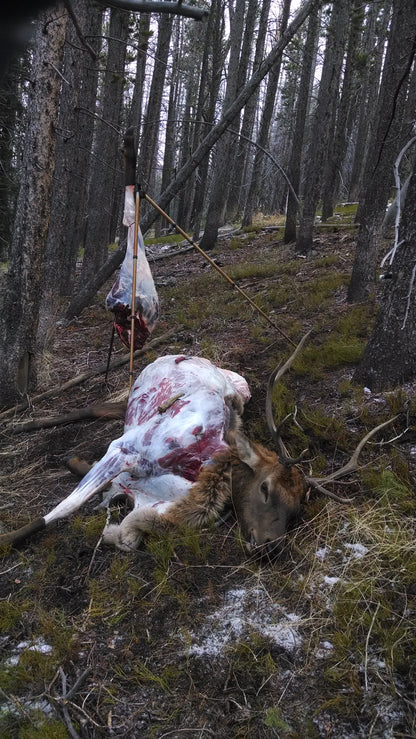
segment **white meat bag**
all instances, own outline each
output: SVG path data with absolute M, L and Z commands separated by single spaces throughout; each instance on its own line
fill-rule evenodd
M 114 325 L 123 343 L 129 347 L 131 342 L 131 310 L 134 260 L 133 256 L 134 242 L 135 212 L 134 185 L 128 185 L 125 189 L 125 198 L 123 224 L 128 227 L 127 247 L 125 256 L 116 280 L 107 296 L 105 303 L 106 307 L 114 313 Z M 143 238 L 139 227 L 138 234 L 138 248 L 136 274 L 136 291 L 134 311 L 135 320 L 134 324 L 134 349 L 142 348 L 146 340 L 155 327 L 159 313 L 159 306 L 158 297 L 153 278 L 147 258 Z

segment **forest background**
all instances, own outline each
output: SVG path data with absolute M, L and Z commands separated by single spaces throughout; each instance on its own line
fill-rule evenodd
M 313 248 L 313 230 L 318 209 L 323 223 L 332 215 L 336 200 L 358 202 L 356 255 L 348 292 L 348 301 L 374 301 L 379 256 L 378 251 L 386 204 L 401 182 L 394 180 L 394 162 L 407 145 L 398 171 L 403 183 L 412 172 L 414 154 L 416 9 L 412 0 L 382 0 L 366 3 L 356 0 L 280 2 L 250 0 L 218 1 L 198 6 L 210 12 L 200 21 L 171 14 L 132 13 L 118 7 L 107 9 L 101 2 L 69 1 L 46 8 L 33 23 L 33 42 L 5 62 L 1 80 L 1 114 L 0 251 L 9 268 L 1 307 L 1 404 L 9 405 L 36 387 L 37 368 L 52 341 L 57 320 L 72 320 L 90 303 L 97 290 L 121 262 L 126 244 L 121 223 L 123 182 L 120 151 L 123 132 L 132 124 L 138 143 L 138 181 L 176 221 L 208 250 L 214 247 L 219 227 L 229 222 L 249 227 L 256 212 L 287 213 L 284 242 L 296 241 L 297 252 L 306 255 Z M 410 181 L 407 219 L 402 219 L 407 231 L 399 237 L 399 218 L 387 268 L 389 282 L 367 350 L 356 376 L 376 388 L 401 382 L 415 374 L 414 309 L 414 182 Z M 164 225 L 152 209 L 142 209 L 142 229 L 160 234 Z M 82 268 L 77 272 L 77 260 L 82 254 Z
M 412 737 L 416 736 L 415 327 L 415 270 L 416 182 L 413 172 L 414 155 L 416 6 L 413 0 L 264 2 L 216 1 L 191 7 L 210 10 L 202 21 L 173 14 L 131 13 L 95 2 L 52 4 L 28 26 L 32 38 L 5 58 L 0 44 L 1 129 L 0 228 L 2 254 L 0 330 L 1 420 L 0 530 L 8 531 L 44 513 L 73 490 L 75 481 L 63 464 L 69 452 L 94 462 L 123 429 L 121 419 L 73 419 L 73 411 L 126 396 L 125 350 L 118 345 L 107 381 L 103 381 L 112 319 L 102 305 L 124 255 L 122 140 L 127 126 L 135 126 L 141 184 L 209 253 L 293 341 L 313 329 L 300 358 L 273 394 L 276 420 L 295 414 L 295 423 L 285 423 L 285 440 L 294 457 L 309 448 L 302 464 L 318 476 L 340 467 L 372 427 L 394 421 L 362 450 L 358 475 L 334 486 L 337 500 L 312 493 L 278 560 L 268 563 L 247 555 L 235 522 L 201 531 L 177 530 L 147 539 L 136 553 L 118 553 L 100 544 L 108 512 L 94 508 L 96 502 L 21 546 L 0 552 L 1 735 L 8 738 L 204 736 L 268 739 L 275 737 Z M 161 318 L 135 369 L 163 353 L 196 353 L 246 376 L 252 393 L 243 418 L 249 437 L 271 443 L 262 414 L 268 374 L 291 351 L 285 338 L 253 311 L 196 253 L 177 247 L 152 208 L 140 214 L 150 260 L 161 303 Z M 402 206 L 385 220 L 386 206 L 400 188 Z M 113 504 L 113 521 L 126 514 L 125 505 Z

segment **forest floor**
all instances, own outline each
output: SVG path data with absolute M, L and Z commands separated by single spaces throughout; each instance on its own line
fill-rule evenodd
M 312 493 L 278 561 L 258 561 L 247 554 L 233 522 L 203 531 L 175 531 L 158 538 L 149 537 L 137 553 L 127 554 L 104 547 L 100 540 L 107 513 L 89 504 L 76 515 L 0 557 L 0 623 L 3 663 L 0 680 L 0 733 L 3 738 L 62 737 L 200 738 L 337 737 L 416 737 L 416 553 L 414 488 L 416 456 L 414 384 L 380 394 L 353 384 L 352 375 L 372 326 L 374 306 L 346 304 L 346 291 L 354 255 L 355 232 L 343 226 L 342 214 L 331 228 L 317 232 L 312 254 L 301 258 L 266 218 L 255 231 L 221 237 L 212 256 L 295 342 L 312 328 L 306 347 L 274 397 L 277 419 L 296 408 L 298 425 L 287 423 L 284 436 L 293 456 L 309 446 L 304 469 L 320 475 L 342 465 L 368 430 L 399 412 L 400 418 L 365 446 L 360 474 L 333 488 L 338 495 L 354 499 L 351 505 Z M 108 284 L 91 306 L 71 325 L 58 327 L 54 348 L 44 360 L 39 390 L 57 387 L 53 396 L 38 400 L 1 425 L 1 513 L 4 531 L 46 513 L 77 484 L 63 462 L 72 453 L 91 461 L 102 456 L 109 442 L 122 432 L 121 420 L 93 420 L 17 433 L 17 425 L 29 419 L 58 415 L 125 393 L 128 383 L 127 365 L 110 373 L 106 382 L 102 372 L 63 392 L 58 386 L 106 363 L 111 331 L 111 316 L 102 308 Z M 136 361 L 136 372 L 162 353 L 199 354 L 246 376 L 253 394 L 244 416 L 247 435 L 270 445 L 264 414 L 267 377 L 275 365 L 290 354 L 291 346 L 193 251 L 175 255 L 169 246 L 166 258 L 151 263 L 161 302 L 161 316 L 153 337 L 173 332 Z M 115 357 L 126 352 L 118 344 Z

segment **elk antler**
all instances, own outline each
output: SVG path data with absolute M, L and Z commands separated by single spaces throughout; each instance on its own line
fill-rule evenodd
M 310 330 L 301 340 L 292 354 L 280 368 L 276 367 L 271 374 L 268 381 L 266 404 L 266 418 L 268 427 L 272 437 L 278 449 L 280 463 L 289 466 L 297 465 L 303 458 L 307 450 L 303 451 L 297 458 L 290 458 L 281 437 L 281 429 L 286 422 L 293 414 L 286 416 L 277 427 L 274 420 L 272 401 L 273 390 L 276 384 L 293 363 L 301 348 L 311 332 Z M 326 477 L 318 478 L 308 476 L 303 473 L 305 485 L 341 503 L 352 503 L 353 499 L 340 497 L 326 488 L 326 484 L 331 483 L 350 474 L 358 469 L 359 456 L 366 443 L 379 431 L 395 421 L 399 416 L 397 415 L 380 424 L 371 430 L 361 439 L 347 463 Z
M 350 474 L 358 469 L 358 464 L 359 456 L 366 443 L 380 430 L 394 422 L 399 416 L 397 415 L 383 422 L 372 429 L 361 439 L 347 463 L 337 470 L 323 478 L 317 478 L 305 476 L 305 483 L 316 490 L 342 503 L 353 503 L 352 499 L 339 497 L 324 487 L 325 485 Z
M 287 466 L 292 466 L 300 462 L 307 450 L 304 450 L 298 458 L 293 459 L 288 456 L 286 448 L 281 437 L 281 430 L 284 424 L 293 414 L 290 414 L 284 418 L 277 428 L 274 419 L 272 400 L 274 387 L 286 371 L 290 368 L 311 332 L 312 329 L 305 334 L 293 352 L 284 364 L 280 368 L 276 367 L 271 374 L 268 381 L 266 400 L 266 419 L 269 431 L 278 449 L 280 461 Z

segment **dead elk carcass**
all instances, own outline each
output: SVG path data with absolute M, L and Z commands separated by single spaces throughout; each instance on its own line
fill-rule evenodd
M 33 533 L 76 511 L 88 500 L 111 483 L 111 487 L 104 497 L 106 502 L 123 492 L 131 499 L 134 507 L 119 526 L 109 525 L 104 532 L 104 539 L 122 549 L 136 548 L 143 533 L 160 525 L 185 523 L 200 526 L 219 517 L 228 504 L 233 507 L 245 538 L 253 546 L 262 546 L 280 539 L 284 534 L 290 519 L 298 512 L 304 493 L 303 477 L 293 465 L 281 464 L 276 453 L 248 440 L 241 431 L 241 415 L 251 393 L 243 377 L 234 372 L 218 368 L 206 359 L 179 355 L 161 357 L 145 368 L 134 384 L 127 406 L 123 436 L 111 443 L 105 456 L 93 466 L 73 492 L 44 517 L 0 538 L 3 543 L 17 543 Z
M 134 384 L 128 401 L 123 435 L 111 443 L 106 454 L 85 476 L 73 492 L 45 516 L 15 531 L 0 537 L 0 543 L 18 543 L 28 536 L 73 513 L 91 498 L 111 484 L 105 495 L 105 505 L 115 496 L 124 494 L 131 499 L 134 508 L 119 525 L 108 525 L 104 531 L 104 540 L 124 550 L 136 549 L 144 533 L 169 524 L 203 525 L 219 518 L 227 505 L 233 509 L 248 547 L 270 552 L 279 546 L 291 520 L 298 514 L 306 488 L 311 485 L 326 493 L 324 485 L 356 468 L 359 452 L 369 435 L 360 444 L 348 465 L 324 480 L 309 479 L 298 469 L 297 461 L 289 458 L 273 421 L 271 410 L 271 393 L 273 385 L 291 364 L 304 341 L 305 337 L 290 358 L 269 383 L 267 406 L 268 424 L 278 446 L 279 454 L 247 439 L 241 429 L 241 415 L 251 393 L 244 378 L 234 372 L 216 367 L 206 359 L 179 355 L 161 357 L 144 369 Z

